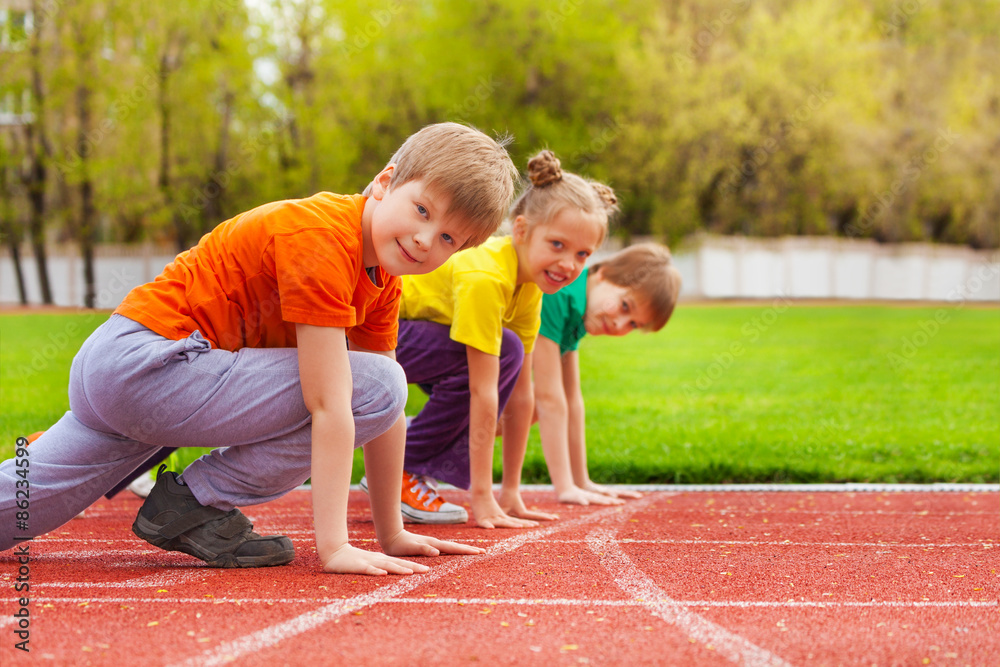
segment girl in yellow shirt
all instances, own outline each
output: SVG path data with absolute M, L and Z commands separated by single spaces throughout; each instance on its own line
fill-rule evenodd
M 421 523 L 464 523 L 469 519 L 465 510 L 439 497 L 436 480 L 471 490 L 471 506 L 476 523 L 483 527 L 530 527 L 556 516 L 528 510 L 521 499 L 519 482 L 534 405 L 530 378 L 531 356 L 539 328 L 542 293 L 551 294 L 574 281 L 607 234 L 609 216 L 617 210 L 615 195 L 609 187 L 561 170 L 560 163 L 550 151 L 543 151 L 528 162 L 530 184 L 511 208 L 511 236 L 491 238 L 481 247 L 457 253 L 438 269 L 426 275 L 404 277 L 397 355 L 410 383 L 418 384 L 430 395 L 427 404 L 408 426 L 402 492 L 403 520 Z M 492 491 L 493 444 L 499 415 L 504 413 L 503 478 L 499 503 Z

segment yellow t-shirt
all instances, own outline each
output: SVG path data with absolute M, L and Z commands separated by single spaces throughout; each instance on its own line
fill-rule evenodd
M 499 355 L 504 327 L 519 335 L 526 353 L 532 352 L 539 328 L 542 291 L 533 283 L 517 285 L 517 256 L 510 237 L 495 237 L 478 247 L 458 252 L 434 272 L 422 275 L 406 275 L 402 277 L 401 319 L 427 320 L 450 326 L 450 339 L 495 356 Z

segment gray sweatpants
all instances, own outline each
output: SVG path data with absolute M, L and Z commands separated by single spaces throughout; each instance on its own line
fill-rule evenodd
M 168 340 L 124 316 L 114 315 L 87 339 L 72 363 L 69 385 L 70 411 L 28 448 L 29 530 L 15 530 L 15 484 L 19 479 L 13 458 L 0 464 L 0 551 L 14 546 L 14 537 L 35 537 L 63 525 L 117 484 L 162 447 L 216 447 L 189 466 L 181 476 L 200 503 L 224 510 L 274 500 L 310 477 L 311 419 L 302 399 L 295 348 L 258 349 L 245 347 L 236 353 L 215 349 L 197 332 L 180 341 Z M 356 448 L 386 431 L 401 415 L 406 399 L 406 377 L 398 364 L 381 355 L 350 351 Z

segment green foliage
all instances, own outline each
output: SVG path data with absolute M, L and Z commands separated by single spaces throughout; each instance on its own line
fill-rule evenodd
M 654 233 L 671 242 L 700 230 L 768 236 L 830 233 L 892 241 L 925 240 L 1000 248 L 1000 174 L 995 141 L 1000 134 L 1000 4 L 996 1 L 788 0 L 683 0 L 679 2 L 574 0 L 560 2 L 433 0 L 428 2 L 299 0 L 225 1 L 194 0 L 126 5 L 99 0 L 79 0 L 37 22 L 45 50 L 42 89 L 58 176 L 48 184 L 50 198 L 59 205 L 51 226 L 71 224 L 81 168 L 93 180 L 104 240 L 173 239 L 189 242 L 222 220 L 262 202 L 325 191 L 360 191 L 408 135 L 426 123 L 454 119 L 516 138 L 511 150 L 519 165 L 542 146 L 554 149 L 567 167 L 610 182 L 622 194 L 624 234 Z M 82 81 L 93 97 L 93 150 L 86 167 L 77 160 L 77 90 Z M 26 48 L 4 52 L 0 96 L 20 100 L 27 85 Z M 6 142 L 6 165 L 19 165 L 24 140 Z M 14 189 L 12 209 L 23 215 L 25 193 Z M 3 128 L 14 139 L 23 128 Z

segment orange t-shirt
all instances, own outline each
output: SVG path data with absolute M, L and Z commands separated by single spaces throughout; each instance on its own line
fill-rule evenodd
M 244 347 L 296 347 L 295 323 L 346 328 L 349 340 L 362 347 L 382 351 L 396 348 L 400 280 L 377 267 L 378 287 L 370 280 L 363 263 L 361 220 L 366 198 L 360 195 L 348 196 L 320 193 L 308 198 L 267 203 L 220 224 L 193 248 L 178 255 L 153 282 L 134 288 L 115 311 L 169 339 L 180 340 L 197 330 L 217 348 L 234 351 Z

